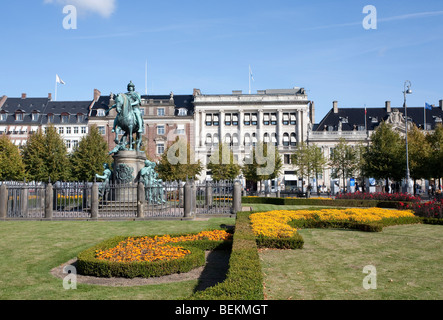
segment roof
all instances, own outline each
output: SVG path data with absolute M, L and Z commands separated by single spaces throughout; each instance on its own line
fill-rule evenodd
M 319 124 L 314 126 L 314 131 L 323 131 L 327 127 L 333 127 L 336 131 L 340 122 L 342 119 L 342 131 L 353 131 L 354 127 L 365 126 L 365 118 L 366 120 L 367 130 L 372 131 L 378 127 L 381 121 L 384 121 L 388 119 L 391 114 L 387 112 L 387 108 L 367 108 L 367 113 L 365 117 L 365 108 L 339 108 L 336 114 L 332 108 Z M 424 107 L 407 107 L 408 118 L 419 127 L 423 127 L 425 114 L 425 110 Z M 431 125 L 431 131 L 439 122 L 440 124 L 443 117 L 443 111 L 440 107 L 435 107 L 431 110 L 426 110 L 426 123 Z M 392 108 L 392 112 L 397 109 L 405 116 L 405 108 Z

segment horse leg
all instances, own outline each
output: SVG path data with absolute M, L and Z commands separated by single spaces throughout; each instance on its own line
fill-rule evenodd
M 133 126 L 130 126 L 129 129 L 129 143 L 130 147 L 129 150 L 132 151 L 134 150 L 133 145 Z

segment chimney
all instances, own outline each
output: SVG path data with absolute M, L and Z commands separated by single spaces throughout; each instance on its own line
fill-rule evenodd
M 439 102 L 439 106 L 442 111 L 443 111 L 443 100 L 440 100 Z
M 5 95 L 0 99 L 0 109 L 2 108 L 8 97 Z
M 27 94 L 26 93 L 22 93 L 22 94 L 21 98 L 24 99 L 28 98 L 27 97 Z
M 313 125 L 315 122 L 315 105 L 314 101 L 311 101 L 310 106 L 310 120 Z
M 338 103 L 337 101 L 333 101 L 333 110 L 334 114 L 338 114 Z
M 94 89 L 94 100 L 96 103 L 99 99 L 101 95 L 101 93 L 98 89 Z
M 194 97 L 202 95 L 201 94 L 201 90 L 199 89 L 194 89 L 193 91 L 193 95 Z
M 52 93 L 48 93 L 48 98 L 51 102 L 52 100 Z
M 385 103 L 386 111 L 387 113 L 391 113 L 392 111 L 391 105 L 391 101 L 386 101 Z

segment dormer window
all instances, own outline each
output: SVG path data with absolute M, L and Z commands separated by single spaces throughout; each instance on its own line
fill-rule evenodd
M 82 114 L 78 114 L 77 117 L 77 122 L 80 123 L 84 122 L 85 116 Z
M 54 115 L 52 114 L 48 114 L 48 123 L 54 123 Z
M 32 120 L 33 122 L 38 121 L 39 115 L 39 113 L 37 112 L 33 112 L 32 115 Z
M 188 110 L 185 108 L 180 108 L 178 112 L 178 116 L 187 116 L 188 114 Z
M 69 115 L 65 114 L 64 113 L 61 117 L 61 122 L 64 123 L 69 123 Z
M 23 117 L 23 113 L 19 112 L 21 113 L 16 113 L 15 117 L 16 119 L 16 121 L 23 121 L 24 115 Z
M 106 113 L 104 109 L 98 109 L 97 112 L 97 116 L 100 117 L 105 117 L 106 115 Z
M 1 113 L 0 116 L 0 121 L 6 121 L 7 119 L 7 114 L 5 113 Z

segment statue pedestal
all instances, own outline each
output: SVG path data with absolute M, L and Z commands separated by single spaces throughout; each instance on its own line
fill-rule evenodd
M 115 200 L 123 202 L 137 202 L 137 186 L 139 179 L 139 171 L 145 166 L 145 162 L 147 159 L 145 152 L 129 151 L 120 151 L 113 156 L 114 160 L 114 181 L 116 185 L 115 194 Z

